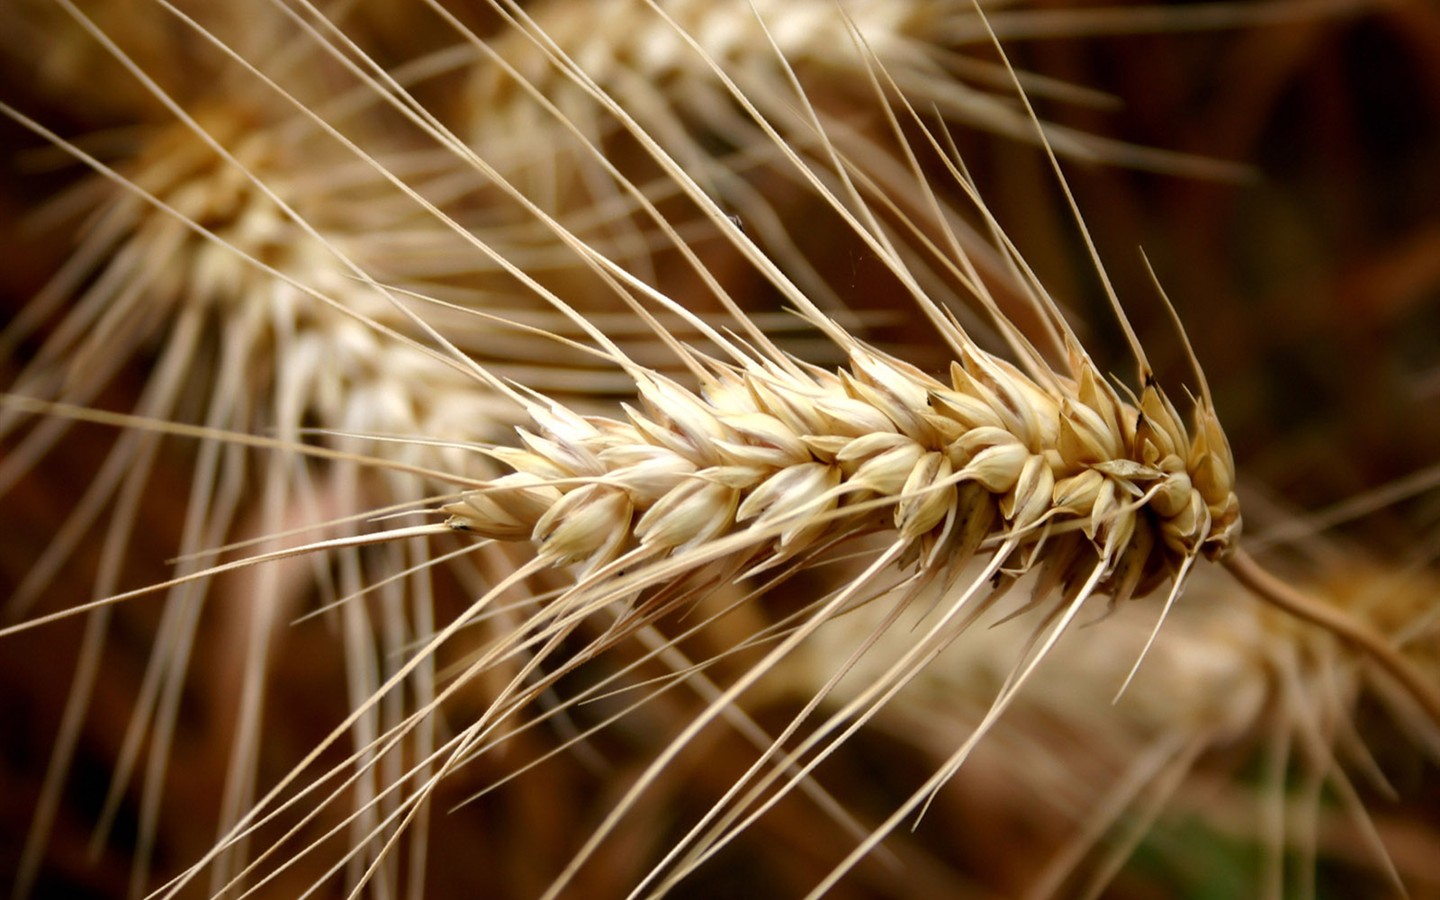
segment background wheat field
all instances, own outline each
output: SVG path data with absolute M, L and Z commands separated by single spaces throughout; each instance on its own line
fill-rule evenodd
M 1118 162 L 1062 153 L 1064 174 L 1151 365 L 1177 398 L 1196 388 L 1184 343 L 1143 262 L 1147 257 L 1204 369 L 1236 461 L 1248 546 L 1277 572 L 1372 625 L 1440 686 L 1440 10 L 1432 3 L 1035 3 L 986 6 L 1044 122 L 1108 141 Z M 835 897 L 1440 897 L 1440 728 L 1345 643 L 1260 604 L 1223 575 L 1197 573 L 1123 698 L 1111 702 L 1157 615 L 1137 601 L 1070 634 L 961 768 L 826 894 Z M 734 682 L 769 648 L 751 638 L 856 575 L 844 558 L 747 597 L 734 584 L 654 626 L 691 660 L 712 660 L 695 679 L 636 644 L 588 657 L 599 623 L 559 640 L 550 688 L 505 720 L 503 744 L 450 773 L 393 848 L 343 856 L 392 806 L 348 820 L 350 799 L 272 821 L 177 895 L 498 897 L 628 897 L 637 887 L 681 897 L 803 897 L 941 766 L 982 720 L 1030 632 L 974 627 L 815 768 L 816 791 L 787 794 L 674 886 L 645 880 L 755 761 L 755 737 L 729 719 L 671 745 L 710 700 L 695 684 Z M 0 882 L 32 898 L 149 896 L 186 871 L 428 637 L 529 560 L 523 541 L 419 576 L 417 543 L 302 558 L 216 576 L 203 605 L 140 596 L 113 607 L 98 647 L 96 619 L 74 616 L 0 638 Z M 158 191 L 172 169 L 213 188 L 224 179 L 159 137 L 176 119 L 62 4 L 11 0 L 0 20 L 0 260 L 4 391 L 63 397 L 82 384 L 87 408 L 145 413 L 184 304 L 139 306 L 116 321 L 97 313 L 65 352 L 69 382 L 29 380 L 77 299 L 103 283 L 121 245 L 97 240 L 102 180 L 28 121 Z M 8 405 L 0 436 L 0 576 L 10 624 L 172 578 L 181 554 L 302 526 L 456 489 L 333 460 L 286 461 L 266 447 L 232 458 L 183 436 L 133 444 L 136 497 L 117 488 L 37 585 L 34 577 L 118 446 L 147 429 L 78 421 L 29 459 L 48 418 Z M 500 296 L 497 315 L 525 326 L 452 335 L 462 350 L 519 384 L 612 415 L 635 387 L 581 352 L 583 329 L 537 311 L 529 288 L 376 183 L 345 176 L 354 160 L 305 132 L 247 159 L 276 186 L 324 182 L 318 226 L 389 279 L 449 298 Z M 546 161 L 565 142 L 524 115 L 495 112 L 518 92 L 502 75 L 468 81 L 444 66 L 455 35 L 432 7 L 400 0 L 360 0 L 320 7 L 384 71 L 410 75 L 417 103 L 456 129 L 569 229 L 722 329 L 733 325 L 667 242 L 574 158 Z M 704 131 L 687 171 L 706 174 L 749 237 L 792 250 L 836 317 L 883 351 L 939 374 L 953 354 L 895 293 L 874 252 L 832 221 L 751 131 L 704 118 L 730 106 L 674 73 L 615 91 L 657 135 Z M 451 377 L 397 401 L 387 388 L 434 362 L 391 353 L 401 339 L 354 336 L 347 378 L 322 386 L 288 432 L 268 416 L 262 389 L 340 355 L 256 328 L 261 337 L 229 357 L 222 337 L 202 336 L 163 418 L 321 445 L 320 430 L 380 433 L 441 423 L 471 429 L 440 440 L 516 443 L 517 415 Z M 950 117 L 945 132 L 994 218 L 1060 305 L 1102 370 L 1130 377 L 1129 350 L 1046 157 L 1028 132 Z M 145 0 L 103 0 L 75 5 L 238 155 L 272 131 L 266 106 L 224 119 L 261 91 L 168 10 Z M 363 103 L 344 127 L 405 180 L 560 296 L 601 296 L 597 271 L 555 260 L 555 237 L 485 179 L 451 176 L 405 129 Z M 633 137 L 607 133 L 601 147 L 656 203 L 763 332 L 797 357 L 832 370 L 844 359 L 782 310 L 775 290 L 694 211 Z M 197 1 L 179 6 L 318 108 L 367 95 L 352 72 L 292 50 L 284 0 L 247 10 Z M 524 634 L 529 598 L 561 592 L 568 575 L 545 569 L 509 596 L 510 604 L 443 651 L 317 759 L 323 771 L 421 705 L 494 634 Z M 737 704 L 749 726 L 776 736 L 816 697 L 833 666 L 874 628 L 875 603 L 815 633 Z M 844 153 L 888 146 L 861 70 L 797 55 L 796 67 Z M 521 664 L 484 669 L 353 789 L 363 801 L 490 708 Z M 134 296 L 244 295 L 248 270 L 176 237 L 180 251 L 140 260 Z M 562 46 L 622 46 L 627 66 L 664 53 L 581 0 L 521 3 Z M 581 307 L 627 353 L 683 381 L 687 373 L 618 303 Z M 508 4 L 446 2 L 442 6 L 506 53 Z M 585 843 L 667 745 L 680 748 L 593 854 Z M 1010 92 L 984 39 L 956 33 L 939 51 L 991 66 L 987 90 Z M 747 3 L 658 3 L 711 24 L 754 16 Z M 72 740 L 41 841 L 33 835 L 68 714 Z M 303 273 L 302 236 L 258 244 L 262 263 Z M 193 213 L 200 228 L 248 241 L 222 199 Z M 589 101 L 535 75 L 535 88 L 582 124 Z M 837 708 L 882 670 L 858 666 L 818 705 Z M 440 448 L 468 478 L 494 478 L 494 462 Z M 229 510 L 203 538 L 189 532 L 199 500 Z M 906 13 L 972 15 L 968 4 L 905 0 Z M 680 314 L 666 321 L 679 341 L 715 345 Z M 119 565 L 107 545 L 119 509 L 130 526 Z M 71 694 L 94 644 L 92 687 L 81 709 Z M 346 299 L 357 278 L 341 272 L 318 289 Z M 825 16 L 853 6 L 862 25 L 875 3 L 817 3 Z M 262 851 L 294 824 L 298 836 L 267 863 Z M 881 659 L 913 626 L 901 622 L 875 648 Z M 922 117 L 941 115 L 942 94 L 916 101 Z M 230 420 L 206 417 L 225 396 L 238 408 Z M 378 581 L 364 600 L 317 609 Z M 555 878 L 584 853 L 584 865 L 558 890 Z M 229 381 L 219 359 L 254 363 Z M 405 319 L 384 320 L 397 332 L 426 341 Z M 432 460 L 405 444 L 386 459 Z M 916 164 L 943 185 L 943 166 Z

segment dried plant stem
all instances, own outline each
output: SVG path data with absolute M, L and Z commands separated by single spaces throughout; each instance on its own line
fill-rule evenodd
M 1263 567 L 1241 547 L 1225 560 L 1224 564 L 1234 577 L 1258 598 L 1277 607 L 1302 620 L 1321 627 L 1365 653 L 1393 677 L 1420 707 L 1431 722 L 1440 727 L 1440 690 L 1397 651 L 1393 643 L 1367 625 L 1333 606 L 1317 600 L 1285 583 Z

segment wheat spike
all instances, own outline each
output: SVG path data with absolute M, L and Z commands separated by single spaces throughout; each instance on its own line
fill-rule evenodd
M 629 421 L 576 416 L 556 406 L 532 408 L 538 430 L 521 434 L 525 449 L 493 452 L 517 473 L 446 507 L 452 528 L 498 539 L 534 538 L 541 558 L 555 564 L 622 568 L 672 555 L 729 535 L 754 534 L 741 567 L 764 569 L 825 543 L 892 527 L 905 547 L 902 556 L 931 567 L 962 566 L 977 544 L 1005 547 L 1007 575 L 1021 575 L 1033 564 L 1024 549 L 1048 540 L 1084 544 L 1088 553 L 1055 549 L 1073 561 L 1058 578 L 1067 583 L 1098 561 L 1103 590 L 1125 596 L 1146 593 L 1197 555 L 1223 558 L 1239 535 L 1240 518 L 1229 451 L 1209 409 L 1188 429 L 1156 386 L 1148 385 L 1137 405 L 1126 404 L 1077 354 L 1074 373 L 1043 387 L 1004 361 L 977 348 L 953 368 L 949 385 L 856 342 L 848 370 L 796 373 L 761 364 L 746 372 L 714 365 L 713 380 L 697 394 L 657 377 L 639 385 L 644 409 L 631 409 Z
M 510 409 L 478 389 L 463 367 L 395 332 L 416 330 L 373 280 L 424 281 L 467 268 L 445 244 L 452 233 L 374 176 L 372 169 L 275 96 L 232 80 L 229 89 L 174 111 L 177 122 L 140 125 L 141 150 L 113 168 L 88 157 L 103 174 L 83 189 L 95 208 L 71 265 L 3 336 L 7 348 L 20 344 L 60 298 L 71 304 L 11 389 L 33 397 L 88 404 L 109 387 L 126 362 L 158 347 L 159 361 L 135 412 L 156 419 L 193 417 L 215 432 L 225 428 L 274 433 L 296 447 L 307 417 L 333 432 L 406 436 L 391 458 L 440 461 L 457 470 L 476 458 L 413 437 L 429 433 L 491 437 Z M 332 510 L 338 519 L 375 505 L 424 495 L 412 476 L 396 472 L 377 477 L 342 461 L 317 478 L 299 454 L 272 454 L 263 463 L 212 440 L 195 457 L 179 573 L 202 570 L 245 512 L 239 486 L 254 477 L 266 534 L 286 529 L 300 508 Z M 144 779 L 134 887 L 142 886 L 166 783 L 165 770 L 205 592 L 191 587 L 171 594 L 137 707 L 123 743 L 96 840 L 102 840 L 134 777 Z M 11 615 L 21 614 L 43 591 L 98 518 L 111 515 L 96 596 L 117 592 L 139 500 L 151 477 L 159 435 L 137 431 L 123 435 L 68 520 L 8 602 Z M 260 722 L 277 622 L 290 618 L 311 589 L 286 587 L 275 570 L 252 586 L 264 599 L 231 623 L 249 641 L 232 662 L 242 685 L 220 820 L 226 829 L 252 801 L 261 741 Z M 96 614 L 72 689 L 67 726 L 60 736 L 17 886 L 23 893 L 44 843 L 105 644 L 109 615 Z M 350 98 L 331 107 L 386 165 L 437 196 L 454 191 L 444 159 L 391 139 L 375 120 L 376 106 Z M 64 435 L 58 418 L 26 431 L 0 471 L 0 484 L 11 486 Z M 390 589 L 387 644 L 394 650 L 430 629 L 425 597 L 407 601 Z M 359 604 L 348 604 L 349 642 L 358 654 L 353 694 L 367 695 L 366 670 L 384 668 L 365 647 L 380 627 Z M 353 596 L 367 580 L 357 559 L 346 563 L 340 593 Z M 146 74 L 140 81 L 162 104 L 176 100 Z M 418 697 L 431 692 L 424 671 L 413 683 Z M 389 560 L 398 567 L 415 549 L 396 548 Z M 4 431 L 19 431 L 26 423 L 7 413 Z M 112 42 L 118 60 L 135 64 Z M 79 24 L 94 25 L 72 7 Z

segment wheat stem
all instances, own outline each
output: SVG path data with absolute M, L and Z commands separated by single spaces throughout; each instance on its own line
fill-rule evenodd
M 1397 682 L 1421 708 L 1429 720 L 1440 726 L 1440 690 L 1395 649 L 1392 643 L 1369 626 L 1333 606 L 1315 599 L 1286 583 L 1264 568 L 1242 548 L 1238 548 L 1223 563 L 1234 577 L 1258 598 L 1277 607 L 1298 618 L 1322 628 L 1366 654 Z

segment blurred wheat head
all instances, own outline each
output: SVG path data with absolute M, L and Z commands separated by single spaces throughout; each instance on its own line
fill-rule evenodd
M 19 882 L 35 879 L 119 600 L 166 591 L 168 602 L 101 821 L 115 820 L 146 753 L 131 893 L 233 896 L 324 890 L 422 895 L 437 802 L 492 791 L 559 755 L 599 769 L 610 793 L 582 826 L 520 852 L 542 857 L 502 893 L 673 892 L 799 793 L 811 814 L 846 839 L 796 891 L 829 891 L 941 792 L 1007 713 L 1047 695 L 1078 733 L 1093 702 L 1061 704 L 1065 679 L 1120 687 L 1156 640 L 1180 629 L 1217 676 L 1142 671 L 1138 686 L 1161 685 L 1141 724 L 1113 723 L 1115 793 L 1067 845 L 1036 890 L 1056 889 L 1146 784 L 1163 800 L 1201 755 L 1242 735 L 1304 744 L 1318 784 L 1350 785 L 1324 762 L 1344 736 L 1360 687 L 1324 685 L 1311 644 L 1355 667 L 1358 646 L 1389 673 L 1377 678 L 1417 745 L 1432 739 L 1437 709 L 1428 641 L 1402 654 L 1387 636 L 1424 618 L 1289 604 L 1344 642 L 1265 612 L 1238 616 L 1239 642 L 1189 618 L 1131 640 L 1109 620 L 1064 640 L 1085 607 L 1156 596 L 1162 621 L 1201 561 L 1231 561 L 1257 595 L 1278 595 L 1241 550 L 1235 464 L 1202 373 L 1179 409 L 1162 387 L 1098 263 L 1114 318 L 1132 353 L 1133 378 L 1111 379 L 987 206 L 959 151 L 958 129 L 979 126 L 1069 154 L 1161 165 L 1178 158 L 1038 123 L 1026 96 L 1063 87 L 1016 77 L 1002 58 L 966 59 L 957 49 L 988 34 L 975 8 L 960 4 L 496 3 L 484 8 L 259 5 L 253 17 L 144 4 L 140 20 L 58 4 L 80 29 L 46 77 L 96 109 L 94 67 L 121 62 L 132 155 L 113 162 L 9 106 L 6 111 L 98 172 L 65 203 L 90 209 L 72 260 L 5 333 L 7 353 L 31 346 L 0 421 L 10 442 L 0 485 L 16 485 L 83 420 L 122 426 L 119 437 L 13 600 L 22 615 L 97 531 L 102 561 L 92 597 L 5 633 L 89 609 L 85 646 Z M 236 593 L 235 708 L 213 840 L 148 882 L 205 586 L 253 567 Z M 989 672 L 961 675 L 929 770 L 872 820 L 851 812 L 813 774 L 870 723 L 898 713 L 957 657 Z M 301 752 L 261 773 L 280 623 L 313 605 L 328 615 L 345 648 L 341 709 Z M 174 579 L 132 589 L 124 569 L 161 446 L 171 436 L 194 442 Z M 744 744 L 744 761 L 673 834 L 632 838 L 685 759 L 720 731 Z M 127 414 L 93 411 L 129 360 L 152 369 Z M 898 310 L 925 323 L 889 350 L 863 337 L 870 321 Z M 632 771 L 616 775 L 606 735 L 630 726 L 642 748 Z M 832 242 L 867 260 L 863 292 L 822 253 Z M 778 723 L 759 723 L 751 712 L 786 690 L 802 698 Z M 1065 647 L 1087 650 L 1112 668 L 1097 672 L 1049 658 Z M 1019 639 L 992 640 L 985 619 L 1018 618 Z M 1088 881 L 1101 890 L 1125 852 L 1114 851 Z M 370 514 L 431 520 L 394 528 L 365 523 Z M 1268 734 L 1264 711 L 1279 707 L 1287 727 Z M 1186 704 L 1163 685 L 1199 682 Z M 906 893 L 903 850 L 889 891 Z M 627 840 L 650 850 L 626 862 Z M 25 4 L 44 23 L 55 8 Z

